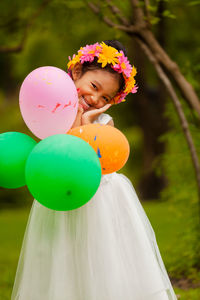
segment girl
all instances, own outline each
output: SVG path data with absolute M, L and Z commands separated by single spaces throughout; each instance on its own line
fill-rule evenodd
M 177 299 L 171 284 L 160 254 L 153 229 L 130 181 L 123 174 L 113 173 L 102 176 L 101 183 L 94 197 L 85 205 L 75 210 L 62 212 L 49 209 L 34 200 L 27 227 L 20 256 L 11 300 L 173 300 Z M 113 120 L 109 115 L 104 113 L 112 104 L 120 103 L 129 92 L 135 93 L 136 89 L 134 77 L 136 72 L 127 59 L 125 49 L 118 41 L 105 41 L 104 43 L 91 45 L 80 49 L 68 64 L 69 72 L 77 88 L 79 97 L 79 109 L 73 127 L 96 122 L 114 126 Z

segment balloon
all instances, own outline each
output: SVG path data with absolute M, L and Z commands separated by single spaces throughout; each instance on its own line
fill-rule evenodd
M 8 132 L 0 134 L 0 186 L 6 188 L 16 188 L 24 186 L 26 184 L 25 179 L 25 166 L 28 156 L 33 148 L 37 144 L 32 138 L 25 134 L 17 132 Z
M 95 193 L 100 183 L 101 177 L 101 168 L 98 157 L 90 145 L 81 139 L 76 137 L 64 134 L 51 136 L 39 142 L 30 154 L 27 161 L 26 168 L 26 180 L 28 188 L 32 195 L 43 205 L 51 209 L 62 211 L 71 210 L 80 207 L 90 200 Z
M 117 171 L 123 167 L 128 159 L 130 151 L 129 143 L 123 133 L 114 127 L 109 125 L 95 124 L 90 124 L 88 125 L 80 126 L 69 130 L 68 134 L 70 134 L 81 138 L 90 144 L 97 154 L 100 160 L 102 170 L 102 174 L 108 174 Z
M 58 68 L 50 66 L 46 66 L 35 69 L 25 79 L 22 84 L 19 97 L 21 114 L 26 124 L 35 135 L 41 139 L 45 138 L 51 135 L 64 133 L 71 128 L 76 116 L 78 107 L 78 96 L 76 88 L 73 81 L 67 73 Z

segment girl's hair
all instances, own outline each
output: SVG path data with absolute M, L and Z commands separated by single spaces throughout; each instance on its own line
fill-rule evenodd
M 101 63 L 97 63 L 97 59 L 99 58 L 95 58 L 93 62 L 84 62 L 82 65 L 82 74 L 86 73 L 88 71 L 99 69 L 107 71 L 115 75 L 119 80 L 119 92 L 124 89 L 125 83 L 125 81 L 122 74 L 116 72 L 109 64 L 102 68 L 102 64 Z M 108 46 L 110 46 L 118 50 L 119 51 L 123 51 L 125 56 L 127 56 L 127 52 L 125 48 L 119 41 L 115 40 L 105 40 L 104 43 Z

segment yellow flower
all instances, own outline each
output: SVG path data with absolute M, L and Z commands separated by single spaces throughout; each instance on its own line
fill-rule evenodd
M 126 69 L 126 64 L 123 62 L 121 65 L 122 70 L 123 69 Z
M 131 77 L 134 77 L 137 73 L 137 71 L 135 67 L 133 66 L 132 68 Z
M 121 53 L 117 53 L 119 52 L 114 48 L 105 44 L 103 41 L 100 45 L 102 46 L 102 50 L 100 54 L 99 53 L 98 63 L 102 63 L 102 68 L 106 66 L 108 64 L 114 64 L 112 65 L 118 64 L 118 57 L 122 55 Z
M 130 93 L 130 91 L 134 88 L 135 82 L 135 80 L 131 77 L 129 77 L 126 81 L 126 87 L 124 92 L 126 93 Z
M 82 54 L 80 51 L 77 56 L 76 54 L 71 61 L 69 61 L 67 65 L 68 69 L 69 69 L 75 65 L 76 63 L 80 62 L 80 58 Z

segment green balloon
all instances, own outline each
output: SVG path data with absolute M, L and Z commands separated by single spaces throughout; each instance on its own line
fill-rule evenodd
M 66 134 L 56 134 L 44 139 L 38 143 L 29 155 L 26 166 L 26 181 L 29 190 L 35 199 L 43 205 L 51 209 L 60 211 L 73 210 L 83 205 L 89 201 L 95 193 L 100 183 L 101 177 L 101 166 L 97 155 L 90 145 L 78 137 Z
M 17 188 L 26 185 L 25 176 L 25 167 L 28 156 L 36 144 L 36 142 L 32 138 L 25 134 L 18 132 L 8 132 L 0 134 L 0 186 L 6 188 Z

